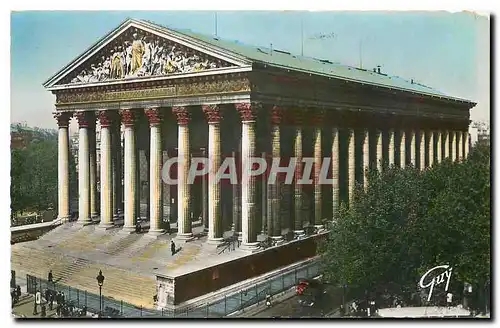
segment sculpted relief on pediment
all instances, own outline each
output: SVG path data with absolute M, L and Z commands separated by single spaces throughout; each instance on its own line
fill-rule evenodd
M 81 65 L 71 74 L 58 84 L 79 84 L 92 83 L 140 77 L 149 77 L 162 76 L 171 74 L 197 72 L 212 69 L 233 66 L 231 64 L 181 45 L 169 40 L 136 28 L 129 28 L 99 52 Z

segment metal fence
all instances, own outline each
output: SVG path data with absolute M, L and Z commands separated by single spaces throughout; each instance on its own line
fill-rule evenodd
M 209 318 L 207 317 L 218 318 L 223 317 L 252 305 L 264 302 L 267 294 L 272 296 L 287 290 L 295 285 L 298 279 L 305 278 L 312 278 L 319 275 L 320 265 L 318 261 L 314 261 L 297 268 L 291 271 L 279 273 L 263 281 L 249 287 L 225 296 L 213 302 L 175 310 L 166 309 L 158 310 L 145 308 L 105 296 L 101 297 L 101 307 L 99 303 L 99 295 L 61 284 L 55 282 L 51 283 L 44 279 L 27 275 L 27 291 L 31 294 L 35 294 L 37 290 L 43 292 L 47 289 L 53 290 L 64 293 L 65 302 L 71 301 L 78 308 L 82 308 L 85 306 L 89 312 L 98 313 L 102 310 L 105 316 L 112 309 L 122 317 L 130 317 L 156 318 L 160 317 L 183 318 Z

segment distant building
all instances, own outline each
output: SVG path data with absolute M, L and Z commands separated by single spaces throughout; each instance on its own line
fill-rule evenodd
M 57 137 L 57 130 L 51 129 L 45 129 L 34 127 L 30 127 L 23 123 L 14 123 L 10 125 L 11 141 L 11 149 L 22 149 L 26 147 L 30 142 L 36 139 L 48 139 Z

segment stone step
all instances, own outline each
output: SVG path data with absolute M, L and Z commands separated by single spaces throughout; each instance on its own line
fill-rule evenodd
M 95 278 L 101 269 L 106 278 L 103 288 L 103 295 L 107 296 L 113 295 L 114 299 L 119 300 L 139 306 L 147 308 L 154 308 L 153 296 L 156 292 L 156 282 L 153 275 L 148 276 L 133 272 L 127 271 L 110 266 L 90 262 L 89 260 L 60 255 L 24 247 L 17 247 L 12 249 L 12 258 L 11 263 L 13 269 L 25 272 L 34 276 L 46 279 L 49 270 L 52 269 L 55 281 L 62 284 L 98 295 L 99 291 Z
M 142 236 L 134 233 L 126 235 L 124 234 L 118 234 L 117 239 L 114 240 L 107 244 L 105 249 L 105 253 L 111 255 L 116 255 L 119 253 L 123 252 L 124 250 L 130 246 Z

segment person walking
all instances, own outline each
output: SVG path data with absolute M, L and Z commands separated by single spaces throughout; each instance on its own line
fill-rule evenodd
M 53 283 L 53 274 L 51 269 L 48 274 L 48 282 Z
M 21 293 L 21 288 L 18 284 L 16 287 L 16 294 L 18 299 L 20 299 Z
M 49 299 L 48 300 L 49 304 L 49 308 L 52 312 L 53 308 L 54 296 L 54 294 L 52 291 L 49 295 Z
M 175 255 L 176 250 L 176 246 L 173 240 L 171 242 L 171 252 L 172 256 Z
M 46 317 L 46 308 L 45 304 L 42 304 L 41 309 L 41 317 L 44 318 Z

